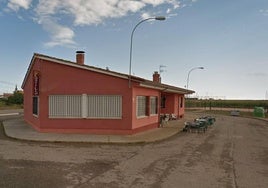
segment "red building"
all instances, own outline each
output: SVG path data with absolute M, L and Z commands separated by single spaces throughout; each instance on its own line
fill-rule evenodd
M 84 65 L 84 51 L 78 51 L 76 55 L 76 62 L 72 62 L 65 60 L 40 54 L 34 54 L 24 79 L 22 86 L 24 90 L 24 118 L 26 122 L 30 124 L 37 130 L 43 132 L 58 132 L 110 134 L 131 134 L 150 129 L 159 127 L 160 123 L 160 114 L 173 114 L 179 118 L 183 117 L 184 113 L 184 94 L 194 93 L 192 91 L 160 83 L 160 75 L 155 71 L 152 81 L 133 76 L 129 80 L 129 75 L 98 68 L 91 66 Z

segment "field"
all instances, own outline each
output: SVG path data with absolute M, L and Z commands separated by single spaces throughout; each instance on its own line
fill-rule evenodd
M 207 107 L 226 108 L 237 108 L 250 109 L 254 109 L 254 107 L 264 107 L 266 110 L 268 107 L 268 100 L 212 100 L 214 99 L 206 100 L 200 100 L 186 99 L 186 107 L 190 107 L 188 108 L 195 107 Z
M 265 109 L 266 115 L 265 115 L 267 118 L 268 100 L 211 100 L 200 100 L 186 99 L 186 110 L 190 111 L 197 110 L 203 110 L 208 111 L 213 114 L 218 113 L 226 115 L 230 115 L 230 111 L 235 110 L 239 110 L 241 116 L 250 117 L 254 116 L 253 115 L 254 107 L 262 107 Z

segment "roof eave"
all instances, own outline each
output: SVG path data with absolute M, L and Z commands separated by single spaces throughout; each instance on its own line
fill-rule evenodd
M 24 88 L 26 81 L 29 75 L 33 65 L 36 58 L 43 60 L 49 61 L 52 62 L 69 66 L 78 68 L 87 70 L 104 74 L 121 78 L 126 79 L 130 78 L 129 77 L 129 76 L 123 74 L 119 74 L 112 71 L 108 71 L 103 69 L 90 67 L 91 66 L 80 65 L 76 63 L 63 60 L 47 56 L 40 54 L 34 53 L 33 58 L 32 56 L 31 62 L 28 68 L 22 84 L 21 88 Z
M 45 60 L 48 61 L 73 67 L 103 74 L 116 77 L 123 79 L 129 79 L 134 82 L 138 82 L 141 87 L 144 87 L 163 91 L 168 92 L 180 94 L 190 94 L 195 93 L 194 91 L 176 87 L 164 84 L 158 83 L 134 76 L 115 72 L 103 69 L 90 66 L 86 65 L 80 65 L 74 62 L 68 61 L 61 59 L 48 56 L 36 53 L 34 53 L 33 58 L 32 56 L 31 62 L 28 68 L 22 84 L 21 88 L 24 88 L 25 85 L 32 68 L 35 61 L 35 59 Z
M 34 60 L 36 57 L 36 53 L 34 53 L 34 54 L 29 65 L 26 73 L 22 83 L 21 87 L 23 90 L 26 83 L 26 81 L 30 73 L 30 71 L 32 68 Z
M 183 89 L 181 88 L 175 88 L 164 85 L 158 84 L 157 85 L 145 83 L 140 83 L 139 85 L 142 87 L 153 89 L 160 90 L 164 92 L 167 92 L 181 94 L 191 94 L 195 93 L 195 91 Z

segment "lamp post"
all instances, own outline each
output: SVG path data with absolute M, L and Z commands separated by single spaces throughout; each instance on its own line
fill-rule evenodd
M 138 26 L 144 22 L 148 21 L 149 20 L 155 20 L 162 21 L 166 19 L 164 16 L 158 16 L 156 17 L 151 17 L 144 19 L 137 23 L 133 29 L 131 34 L 130 49 L 130 53 L 129 68 L 129 89 L 131 86 L 131 76 L 132 60 L 132 52 L 133 40 L 133 36 L 135 31 Z
M 193 70 L 200 69 L 204 69 L 204 67 L 195 67 L 193 68 L 188 72 L 187 81 L 186 89 L 188 89 L 189 79 L 190 74 Z

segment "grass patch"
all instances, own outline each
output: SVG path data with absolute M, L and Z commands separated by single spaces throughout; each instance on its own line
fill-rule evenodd
M 230 116 L 231 111 L 225 110 L 208 110 L 202 109 L 204 110 L 192 109 L 187 109 L 184 111 L 188 112 L 186 111 L 191 112 L 202 112 L 202 113 L 204 112 L 208 114 L 217 115 L 217 114 L 219 115 L 223 115 Z M 253 112 L 244 111 L 240 111 L 240 117 L 248 117 L 252 118 L 256 116 L 253 115 Z M 268 121 L 268 116 L 267 113 L 265 119 L 267 119 Z
M 13 104 L 7 105 L 4 101 L 0 101 L 0 110 L 4 110 L 15 109 L 23 109 L 23 105 Z

